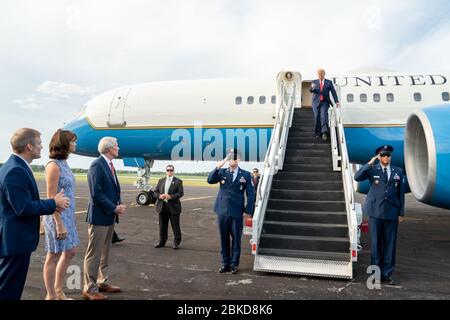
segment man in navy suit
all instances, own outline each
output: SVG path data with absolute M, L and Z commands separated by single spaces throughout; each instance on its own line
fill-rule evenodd
M 36 250 L 39 240 L 39 215 L 51 215 L 56 211 L 61 212 L 70 205 L 69 199 L 64 196 L 64 190 L 60 191 L 53 199 L 40 200 L 38 188 L 30 166 L 32 161 L 41 157 L 42 141 L 39 132 L 33 129 L 24 128 L 16 131 L 11 138 L 13 153 L 7 161 L 0 169 L 0 300 L 20 300 L 26 280 L 31 253 Z
M 318 78 L 317 80 L 312 81 L 310 92 L 313 93 L 312 98 L 312 106 L 314 114 L 315 128 L 315 137 L 318 138 L 321 136 L 324 141 L 327 140 L 327 136 L 329 128 L 328 119 L 328 111 L 329 107 L 333 104 L 330 98 L 330 92 L 332 95 L 337 107 L 340 105 L 338 99 L 334 86 L 331 80 L 325 79 L 325 70 L 320 68 L 317 72 Z
M 82 293 L 83 298 L 91 300 L 104 300 L 108 297 L 99 292 L 113 293 L 120 292 L 120 288 L 109 284 L 109 267 L 108 263 L 115 222 L 118 222 L 118 215 L 125 213 L 126 208 L 122 203 L 120 193 L 120 185 L 118 181 L 112 160 L 118 157 L 119 151 L 119 147 L 116 138 L 110 137 L 104 137 L 99 141 L 98 150 L 101 156 L 93 161 L 88 171 L 88 182 L 90 194 L 90 199 L 88 207 L 87 216 L 89 240 L 84 260 L 84 289 Z
M 222 263 L 218 273 L 230 271 L 234 274 L 238 272 L 241 247 L 241 240 L 243 228 L 243 213 L 252 214 L 253 212 L 255 190 L 252 182 L 252 178 L 249 172 L 238 167 L 240 157 L 236 149 L 232 149 L 225 159 L 217 163 L 216 168 L 210 172 L 207 181 L 210 184 L 220 183 L 220 189 L 215 203 L 214 210 L 218 216 L 218 222 L 221 245 L 221 249 Z M 223 169 L 221 168 L 228 160 L 229 168 Z M 246 193 L 247 199 L 247 207 L 245 204 L 244 193 Z
M 381 273 L 383 283 L 390 285 L 395 285 L 392 275 L 395 266 L 396 244 L 398 223 L 402 221 L 404 214 L 404 205 L 405 199 L 404 195 L 405 185 L 402 169 L 391 165 L 391 154 L 393 151 L 393 146 L 385 145 L 376 149 L 374 157 L 365 165 L 360 168 L 355 175 L 354 179 L 359 182 L 369 179 L 370 185 L 370 189 L 365 200 L 364 211 L 369 217 L 369 230 L 371 241 L 371 264 L 379 266 Z M 381 162 L 378 164 L 374 164 L 377 159 Z

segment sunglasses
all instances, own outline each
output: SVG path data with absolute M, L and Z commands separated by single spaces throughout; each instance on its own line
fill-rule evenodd
M 171 172 L 175 170 L 172 169 L 166 169 L 167 172 Z
M 391 157 L 391 155 L 387 153 L 383 153 L 379 155 L 382 157 L 387 157 L 385 156 L 390 157 Z

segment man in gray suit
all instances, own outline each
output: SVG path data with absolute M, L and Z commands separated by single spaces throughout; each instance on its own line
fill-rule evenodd
M 154 246 L 156 248 L 164 247 L 168 237 L 168 227 L 169 219 L 172 226 L 174 237 L 173 249 L 178 249 L 182 239 L 180 225 L 181 204 L 180 199 L 184 194 L 183 185 L 183 181 L 174 176 L 174 165 L 166 165 L 166 177 L 160 179 L 154 191 L 157 198 L 156 207 L 156 211 L 159 215 L 159 231 L 160 235 L 159 240 Z

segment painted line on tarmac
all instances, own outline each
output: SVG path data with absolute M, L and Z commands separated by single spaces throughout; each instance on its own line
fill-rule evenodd
M 211 198 L 214 196 L 206 196 L 202 197 L 190 198 L 182 199 L 181 202 L 191 201 L 194 200 L 198 200 Z

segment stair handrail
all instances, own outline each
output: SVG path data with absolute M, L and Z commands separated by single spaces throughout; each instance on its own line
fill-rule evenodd
M 346 207 L 349 234 L 351 246 L 352 260 L 357 261 L 358 242 L 358 229 L 356 213 L 355 200 L 353 185 L 353 178 L 348 155 L 348 152 L 341 112 L 338 107 L 332 107 L 330 109 L 331 139 L 333 156 L 335 151 L 339 152 L 337 159 L 341 161 L 336 171 L 341 171 L 343 182 Z
M 273 177 L 283 166 L 285 152 L 288 135 L 288 129 L 292 123 L 293 114 L 295 105 L 298 82 L 301 82 L 301 77 L 299 73 L 295 72 L 291 72 L 291 77 L 287 79 L 286 75 L 289 71 L 285 72 L 280 72 L 277 77 L 277 88 L 279 99 L 279 105 L 276 110 L 276 116 L 274 126 L 266 155 L 264 161 L 264 166 L 256 194 L 255 209 L 252 219 L 252 237 L 251 241 L 252 247 L 252 253 L 255 254 L 258 246 L 269 195 L 272 183 Z M 288 88 L 293 90 L 286 90 Z M 286 93 L 288 95 L 286 100 Z

